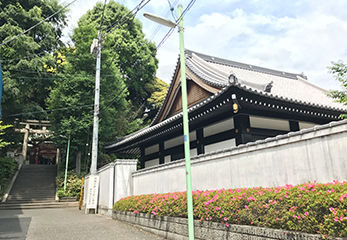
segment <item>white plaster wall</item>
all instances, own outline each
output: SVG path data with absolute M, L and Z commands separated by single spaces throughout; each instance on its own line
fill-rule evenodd
M 183 135 L 166 141 L 164 143 L 164 148 L 167 149 L 180 145 L 184 144 L 184 139 Z M 196 139 L 196 133 L 197 132 L 193 131 L 189 133 L 189 141 L 195 141 Z
M 164 157 L 164 162 L 167 163 L 171 162 L 171 155 L 168 155 Z
M 145 154 L 146 156 L 151 154 L 154 153 L 159 152 L 159 144 L 158 144 L 151 146 L 147 148 L 145 148 Z
M 236 140 L 234 139 L 231 139 L 227 140 L 212 144 L 208 145 L 205 145 L 205 153 L 206 153 L 219 150 L 220 149 L 230 148 L 231 147 L 236 146 Z
M 137 167 L 137 159 L 117 159 L 114 163 L 115 176 L 114 187 L 114 196 L 113 201 L 116 202 L 120 199 L 128 196 L 133 195 L 133 184 L 132 173 L 136 171 Z
M 315 126 L 318 124 L 307 122 L 299 122 L 299 129 L 301 130 L 306 128 L 310 128 Z
M 279 119 L 262 117 L 254 116 L 250 116 L 250 126 L 254 128 L 270 129 L 277 130 L 290 131 L 290 127 L 289 122 L 288 120 L 283 120 Z
M 99 180 L 99 196 L 98 207 L 101 208 L 110 208 L 109 198 L 112 193 L 110 193 L 110 185 L 114 183 L 111 182 L 111 180 L 113 180 L 110 176 L 110 171 L 113 171 L 114 166 L 112 165 L 114 164 L 109 164 L 105 166 L 98 170 Z
M 145 161 L 145 168 L 151 167 L 154 166 L 159 165 L 159 158 L 156 158 L 156 159 Z
M 193 157 L 199 155 L 197 154 L 197 150 L 195 147 L 194 149 L 190 149 L 190 156 Z
M 88 175 L 86 176 L 85 177 L 84 182 L 83 197 L 83 206 L 85 206 L 87 201 L 87 199 L 86 199 L 88 195 L 88 187 L 89 179 L 89 175 Z
M 192 189 L 198 190 L 245 187 L 255 187 L 259 186 L 268 187 L 282 186 L 286 184 L 298 184 L 310 181 L 327 182 L 347 179 L 347 156 L 346 152 L 347 134 L 347 121 L 339 122 L 291 133 L 231 148 L 227 150 L 220 150 L 191 158 L 192 180 Z M 134 195 L 143 194 L 182 191 L 186 190 L 185 179 L 185 163 L 183 159 L 133 173 Z
M 203 129 L 204 138 L 205 137 L 206 137 L 230 130 L 234 128 L 234 122 L 233 118 L 231 118 L 208 126 Z

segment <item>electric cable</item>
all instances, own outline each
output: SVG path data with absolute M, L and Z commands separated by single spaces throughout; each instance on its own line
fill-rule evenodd
M 174 11 L 174 7 L 172 7 L 170 0 L 167 0 L 169 5 L 172 16 L 175 21 L 176 21 L 176 19 L 173 12 Z
M 6 117 L 19 116 L 24 115 L 37 113 L 41 113 L 46 112 L 46 113 L 56 111 L 66 110 L 71 109 L 79 108 L 90 107 L 94 105 L 92 104 L 88 105 L 84 105 L 69 107 L 62 108 L 50 109 L 45 110 L 43 109 L 40 111 L 29 112 L 14 114 L 7 115 Z
M 46 21 L 60 12 L 78 0 L 73 0 L 73 1 L 64 7 L 48 17 L 26 30 L 12 38 L 0 44 L 0 47 L 14 40 L 20 36 L 26 33 L 36 27 L 40 25 L 44 22 Z

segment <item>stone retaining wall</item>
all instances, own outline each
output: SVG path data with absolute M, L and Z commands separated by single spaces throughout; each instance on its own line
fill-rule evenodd
M 211 240 L 239 240 L 237 239 L 246 240 L 271 240 L 275 239 L 286 240 L 320 240 L 322 239 L 321 235 L 314 234 L 298 233 L 276 229 L 265 228 L 240 225 L 230 225 L 228 228 L 221 224 L 215 222 L 211 222 L 194 220 L 194 224 L 195 240 Z M 168 239 L 179 240 L 188 240 L 188 219 L 175 217 L 160 217 L 153 215 L 149 215 L 141 213 L 137 214 L 130 212 L 113 211 L 112 218 L 118 220 L 137 226 L 146 231 L 150 232 Z M 347 240 L 347 238 L 330 238 L 328 239 L 343 240 Z

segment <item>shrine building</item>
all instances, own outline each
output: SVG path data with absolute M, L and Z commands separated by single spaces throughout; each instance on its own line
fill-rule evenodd
M 342 113 L 347 113 L 347 106 L 336 102 L 331 98 L 327 96 L 328 91 L 310 83 L 305 75 L 279 71 L 223 59 L 187 50 L 185 51 L 186 63 L 187 90 L 191 156 L 197 155 L 232 147 L 294 131 L 339 120 Z M 126 136 L 104 147 L 107 153 L 123 153 L 134 156 L 141 156 L 141 168 L 146 168 L 185 158 L 184 157 L 182 111 L 180 65 L 178 61 L 173 78 L 162 106 L 150 125 L 136 132 Z

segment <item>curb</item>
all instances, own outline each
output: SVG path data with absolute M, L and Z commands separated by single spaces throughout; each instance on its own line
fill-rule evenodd
M 13 177 L 7 191 L 4 195 L 4 196 L 1 202 L 4 203 L 5 203 L 13 186 L 15 181 L 22 166 L 22 163 L 21 165 L 20 163 L 17 171 Z

